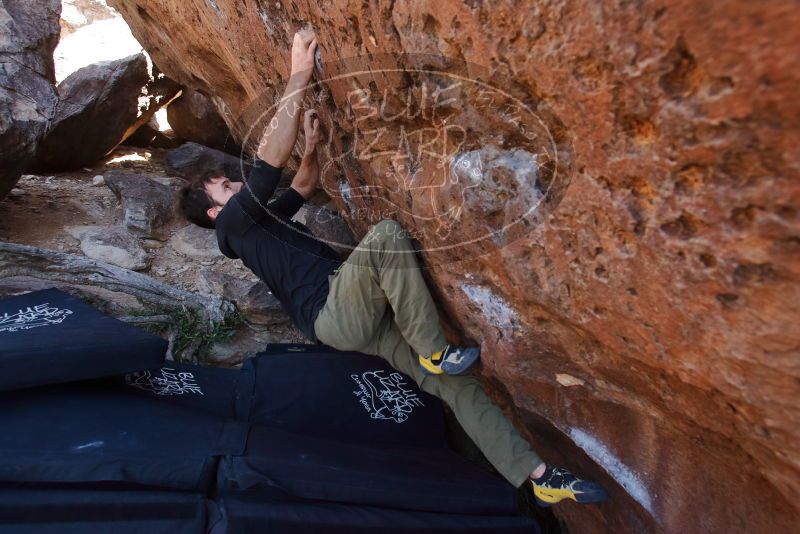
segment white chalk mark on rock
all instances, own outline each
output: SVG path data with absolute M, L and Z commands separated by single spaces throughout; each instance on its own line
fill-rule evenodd
M 222 15 L 222 13 L 216 1 L 217 0 L 207 0 L 209 5 L 216 11 L 218 15 Z
M 556 379 L 559 384 L 565 387 L 580 386 L 585 385 L 585 381 L 581 379 L 568 374 L 558 373 L 556 375 Z
M 340 183 L 340 193 L 347 207 L 349 213 L 353 214 L 356 210 L 356 207 L 352 200 L 352 189 L 349 182 L 345 181 Z
M 486 287 L 468 284 L 464 284 L 461 288 L 473 304 L 480 308 L 484 317 L 492 324 L 501 329 L 510 329 L 514 327 L 515 321 L 517 315 L 515 311 L 507 301 L 494 293 Z
M 629 495 L 655 517 L 652 507 L 652 499 L 648 490 L 638 475 L 627 466 L 608 449 L 606 445 L 590 434 L 580 429 L 573 428 L 568 432 L 574 442 L 580 447 L 627 491 Z

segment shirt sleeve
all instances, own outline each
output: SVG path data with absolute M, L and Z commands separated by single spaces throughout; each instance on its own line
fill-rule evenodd
M 301 194 L 291 187 L 289 187 L 268 204 L 269 209 L 285 216 L 289 218 L 293 217 L 300 208 L 305 202 L 305 200 Z
M 280 180 L 282 169 L 274 167 L 263 161 L 257 159 L 242 190 L 234 196 L 231 200 L 235 200 L 241 207 L 243 211 L 249 215 L 255 221 L 259 221 L 264 217 L 267 204 L 275 191 Z

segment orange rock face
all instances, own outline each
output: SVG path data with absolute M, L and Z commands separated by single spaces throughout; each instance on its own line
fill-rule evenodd
M 291 35 L 300 22 L 310 22 L 319 31 L 323 65 L 308 96 L 320 109 L 326 138 L 324 186 L 358 234 L 385 216 L 399 219 L 418 240 L 434 287 L 454 335 L 482 343 L 486 384 L 545 458 L 607 484 L 614 497 L 601 507 L 557 506 L 573 532 L 787 532 L 796 527 L 800 489 L 800 180 L 800 107 L 796 41 L 800 15 L 790 2 L 707 1 L 619 2 L 336 1 L 321 9 L 317 2 L 206 0 L 110 0 L 166 75 L 213 98 L 235 135 L 250 150 L 287 78 Z

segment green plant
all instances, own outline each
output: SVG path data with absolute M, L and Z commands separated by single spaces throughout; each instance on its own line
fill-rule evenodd
M 192 310 L 183 309 L 173 311 L 169 314 L 172 319 L 169 326 L 173 333 L 173 355 L 180 360 L 198 360 L 207 355 L 212 346 L 216 343 L 225 342 L 231 339 L 235 334 L 237 329 L 244 323 L 244 319 L 237 310 L 227 314 L 222 322 L 210 323 L 200 317 Z
M 175 359 L 179 361 L 198 361 L 204 357 L 216 343 L 229 341 L 235 334 L 238 328 L 246 322 L 238 309 L 228 313 L 221 322 L 210 322 L 195 310 L 184 308 L 168 308 L 160 306 L 145 306 L 139 309 L 129 311 L 128 316 L 164 318 L 153 322 L 142 322 L 138 326 L 157 335 L 162 335 L 169 332 L 173 339 L 172 352 Z

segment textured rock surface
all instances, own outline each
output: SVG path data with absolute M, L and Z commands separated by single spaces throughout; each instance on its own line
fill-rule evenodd
M 183 89 L 180 96 L 171 102 L 167 108 L 167 117 L 170 127 L 178 138 L 239 155 L 240 149 L 232 137 L 225 122 L 218 112 L 212 101 L 196 91 L 188 89 Z
M 64 0 L 61 21 L 61 38 L 54 54 L 56 79 L 59 83 L 77 70 L 101 62 L 119 60 L 142 52 L 142 47 L 133 36 L 123 18 L 103 0 Z M 147 66 L 149 79 L 141 89 L 138 99 L 138 108 L 135 120 L 126 127 L 121 139 L 126 139 L 145 126 L 159 108 L 175 97 L 180 89 L 178 85 L 164 75 L 148 59 Z M 158 132 L 151 132 L 145 141 L 166 141 Z M 158 143 L 151 145 L 141 144 L 138 146 L 157 146 Z M 169 148 L 176 146 L 167 142 Z M 126 106 L 118 106 L 124 110 Z
M 291 320 L 277 299 L 269 290 L 266 285 L 251 273 L 243 273 L 240 278 L 227 273 L 221 273 L 208 268 L 200 271 L 198 275 L 198 286 L 202 292 L 211 295 L 220 295 L 236 304 L 237 308 L 249 322 L 262 325 L 270 325 L 289 324 Z
M 175 81 L 210 94 L 239 141 L 252 149 L 249 131 L 283 88 L 288 70 L 288 44 L 296 23 L 308 20 L 319 29 L 326 77 L 369 67 L 372 72 L 333 80 L 311 93 L 321 104 L 328 162 L 325 185 L 358 235 L 383 216 L 396 217 L 419 238 L 434 286 L 455 334 L 482 343 L 487 386 L 510 411 L 544 457 L 604 482 L 612 491 L 612 502 L 597 507 L 557 506 L 572 532 L 786 532 L 796 528 L 800 490 L 799 330 L 800 220 L 798 67 L 795 38 L 800 16 L 790 1 L 612 2 L 337 1 L 326 10 L 309 1 L 266 2 L 147 0 L 112 0 L 157 64 Z M 406 93 L 414 67 L 463 73 L 506 92 L 495 104 L 467 91 L 443 107 L 468 142 L 447 153 L 452 172 L 442 180 L 435 161 L 408 157 L 426 143 L 407 133 L 433 124 L 429 117 L 402 115 L 384 92 L 404 94 L 419 109 L 427 97 L 421 84 Z M 534 137 L 520 130 L 514 113 L 522 108 L 542 121 L 528 120 Z M 474 241 L 504 224 L 509 216 L 528 222 Z M 379 109 L 382 100 L 399 120 L 364 113 Z M 437 54 L 427 61 L 398 55 L 403 52 Z M 331 60 L 356 56 L 364 59 L 345 66 Z M 529 202 L 538 206 L 531 216 L 520 217 Z M 387 162 L 380 152 L 407 157 Z M 399 65 L 406 73 L 380 72 Z M 443 87 L 434 75 L 428 88 Z M 519 102 L 515 112 L 503 99 Z
M 53 52 L 58 42 L 60 5 L 60 0 L 49 0 L 32 3 L 21 0 L 4 0 L 0 5 L 0 198 L 6 195 L 18 180 L 30 158 L 35 154 L 38 143 L 44 134 L 55 109 L 57 98 L 55 87 Z
M 155 116 L 151 116 L 147 123 L 140 126 L 129 136 L 122 143 L 129 146 L 144 147 L 142 148 L 151 147 L 169 149 L 178 148 L 183 142 L 177 139 L 169 132 L 165 133 L 160 131 L 158 122 Z
M 233 180 L 242 181 L 242 176 L 249 175 L 252 167 L 248 161 L 219 150 L 211 148 L 192 142 L 187 142 L 175 149 L 169 151 L 166 160 L 167 169 L 171 172 L 190 179 L 200 176 L 211 175 L 226 175 Z
M 141 237 L 159 237 L 159 228 L 175 216 L 175 204 L 177 196 L 175 187 L 171 187 L 139 175 L 131 173 L 117 172 L 105 176 L 105 183 L 110 188 L 122 205 L 123 211 L 123 223 L 130 230 Z
M 142 53 L 116 60 L 100 62 L 77 70 L 58 85 L 59 100 L 52 125 L 39 146 L 35 158 L 30 167 L 32 171 L 71 170 L 92 164 L 104 156 L 121 141 L 131 125 L 136 121 L 138 113 L 138 99 L 142 88 L 148 81 L 147 61 Z
M 140 128 L 148 124 L 158 110 L 169 102 L 177 95 L 180 90 L 180 86 L 175 82 L 163 74 L 156 66 L 148 63 L 148 81 L 141 89 L 138 101 L 137 117 L 128 127 L 123 135 L 123 140 L 134 134 Z M 178 146 L 178 143 L 173 143 L 172 146 Z
M 138 240 L 123 228 L 100 226 L 76 226 L 68 229 L 69 233 L 80 241 L 81 250 L 88 258 L 112 264 L 123 268 L 137 271 L 146 269 L 150 262 L 147 252 L 143 249 Z
M 195 258 L 213 258 L 222 256 L 218 246 L 215 231 L 190 224 L 175 233 L 170 239 L 169 243 L 172 248 L 183 255 Z

